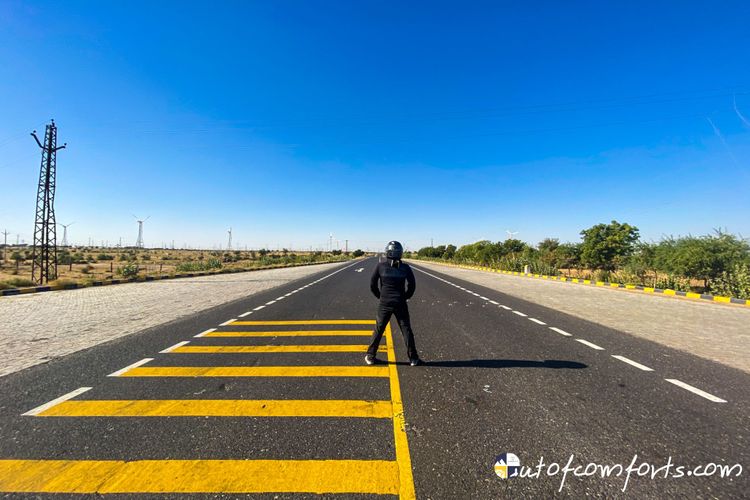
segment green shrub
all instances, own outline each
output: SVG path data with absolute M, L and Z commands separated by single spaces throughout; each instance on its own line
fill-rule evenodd
M 710 290 L 712 294 L 739 298 L 744 299 L 750 299 L 750 266 L 745 263 L 736 263 L 731 269 L 722 273 L 717 279 L 712 282 Z
M 684 277 L 669 274 L 665 276 L 659 276 L 654 282 L 654 288 L 665 289 L 669 289 L 688 292 L 692 290 L 689 279 Z
M 109 254 L 102 253 L 98 255 L 97 255 L 96 259 L 99 261 L 110 261 L 114 260 L 114 256 Z
M 206 261 L 192 262 L 182 262 L 175 267 L 178 272 L 197 272 L 210 270 L 215 269 L 220 269 L 223 265 L 220 259 L 214 258 L 210 258 Z
M 117 273 L 125 278 L 130 278 L 137 277 L 140 270 L 138 264 L 134 263 L 129 263 L 121 267 L 117 267 Z

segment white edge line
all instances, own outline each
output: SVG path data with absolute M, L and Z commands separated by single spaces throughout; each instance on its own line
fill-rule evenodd
M 238 314 L 238 318 L 243 318 L 253 313 L 253 311 L 250 311 L 243 313 L 239 315 Z
M 619 360 L 623 362 L 631 365 L 641 370 L 646 371 L 653 371 L 653 369 L 644 365 L 643 365 L 623 356 L 617 355 L 612 355 L 612 357 Z
M 176 344 L 161 351 L 158 352 L 161 353 L 169 353 L 175 349 L 185 345 L 189 343 L 189 341 L 184 341 Z
M 65 401 L 73 398 L 93 388 L 91 387 L 82 387 L 75 390 L 46 403 L 31 410 L 22 414 L 22 416 L 33 416 L 37 415 L 54 406 Z
M 480 299 L 487 301 L 489 300 L 488 298 L 483 296 L 479 296 Z
M 134 368 L 138 367 L 147 363 L 153 360 L 155 358 L 146 358 L 127 366 L 108 375 L 108 377 L 117 377 Z
M 556 327 L 548 327 L 552 330 L 562 335 L 567 336 L 571 336 L 573 335 L 563 330 Z
M 235 321 L 236 321 L 236 318 L 232 318 L 220 324 L 219 326 L 226 326 L 230 324 Z
M 540 325 L 546 325 L 546 323 L 542 321 L 535 318 L 527 318 L 531 321 Z
M 489 300 L 490 303 L 495 305 L 499 305 L 499 303 L 493 300 Z
M 194 336 L 194 338 L 198 338 L 203 337 L 209 333 L 216 331 L 216 328 L 212 328 L 207 330 L 206 330 Z
M 583 344 L 593 349 L 598 350 L 604 350 L 604 348 L 585 340 L 576 338 L 575 340 L 578 342 Z
M 511 308 L 505 305 L 500 304 L 499 307 L 500 307 L 506 310 L 512 310 Z
M 523 317 L 527 317 L 527 315 L 519 311 L 514 310 L 512 311 L 515 315 L 516 314 Z
M 696 388 L 679 380 L 675 379 L 664 379 L 667 381 L 691 392 L 707 399 L 713 402 L 722 403 L 726 403 L 727 401 L 723 399 L 717 397 L 711 394 Z

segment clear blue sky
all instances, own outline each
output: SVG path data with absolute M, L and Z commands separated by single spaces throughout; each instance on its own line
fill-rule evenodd
M 669 234 L 705 234 L 720 226 L 750 236 L 750 121 L 750 49 L 750 2 L 415 2 L 351 1 L 179 2 L 21 2 L 2 0 L 0 4 L 0 227 L 31 240 L 40 154 L 28 132 L 54 117 L 69 148 L 58 154 L 57 221 L 72 222 L 69 239 L 134 243 L 138 228 L 131 214 L 151 217 L 144 232 L 147 246 L 170 242 L 208 247 L 226 243 L 226 229 L 232 225 L 236 245 L 324 247 L 330 233 L 354 247 L 375 248 L 398 238 L 414 249 L 427 244 L 505 239 L 508 228 L 532 244 L 547 236 L 575 242 L 582 228 L 615 219 L 637 225 L 646 240 Z

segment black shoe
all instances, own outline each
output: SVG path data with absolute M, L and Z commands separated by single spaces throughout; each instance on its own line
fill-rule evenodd
M 377 361 L 377 360 L 375 356 L 371 354 L 367 354 L 365 357 L 365 361 L 367 365 L 374 365 Z
M 411 359 L 410 360 L 410 366 L 417 366 L 423 364 L 422 360 L 419 358 L 413 358 Z

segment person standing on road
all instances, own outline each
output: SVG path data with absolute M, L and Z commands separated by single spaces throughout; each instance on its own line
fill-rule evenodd
M 395 316 L 405 341 L 411 367 L 421 364 L 415 345 L 414 337 L 411 327 L 407 300 L 413 296 L 416 284 L 413 272 L 409 265 L 401 261 L 403 253 L 403 246 L 397 241 L 390 241 L 385 248 L 386 260 L 378 263 L 371 277 L 370 288 L 375 297 L 380 299 L 377 315 L 377 323 L 364 360 L 369 366 L 377 362 L 376 355 L 383 334 L 393 314 Z

